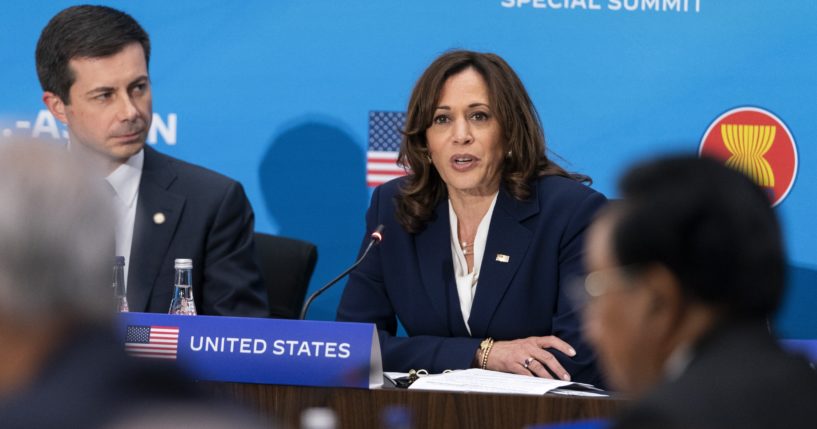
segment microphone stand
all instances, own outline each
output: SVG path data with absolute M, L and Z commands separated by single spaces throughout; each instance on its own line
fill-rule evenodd
M 299 316 L 299 320 L 304 320 L 311 304 L 316 298 L 348 274 L 360 264 L 366 257 L 373 246 L 382 240 L 382 232 L 384 227 L 381 223 L 370 236 L 370 240 L 362 255 L 348 268 L 328 283 L 310 295 L 303 306 Z

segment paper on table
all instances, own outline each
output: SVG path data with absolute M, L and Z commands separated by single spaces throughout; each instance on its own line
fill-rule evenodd
M 467 369 L 441 374 L 421 377 L 411 385 L 408 389 L 466 392 L 499 393 L 537 395 L 542 395 L 554 389 L 572 384 L 572 382 L 519 375 L 479 369 Z
M 601 390 L 594 391 L 584 390 L 573 390 L 569 387 L 565 388 L 559 388 L 552 390 L 548 393 L 566 396 L 596 397 L 609 397 L 610 395 Z

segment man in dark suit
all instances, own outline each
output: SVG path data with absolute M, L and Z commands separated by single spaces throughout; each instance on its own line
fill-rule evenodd
M 608 382 L 616 389 L 640 399 L 613 424 L 617 428 L 724 428 L 815 427 L 817 420 L 817 375 L 804 359 L 783 352 L 766 324 L 780 304 L 784 288 L 784 250 L 778 223 L 766 195 L 744 175 L 708 158 L 680 157 L 655 161 L 630 170 L 620 183 L 623 199 L 605 209 L 588 232 L 587 265 L 591 271 L 585 282 L 585 321 L 588 339 L 595 345 Z
M 266 293 L 253 257 L 253 212 L 240 184 L 214 172 L 166 156 L 145 145 L 152 118 L 152 94 L 148 70 L 150 47 L 148 35 L 132 17 L 120 11 L 102 6 L 75 6 L 59 12 L 43 30 L 36 48 L 37 71 L 44 92 L 43 100 L 53 115 L 67 125 L 70 138 L 69 150 L 93 161 L 103 171 L 112 190 L 117 216 L 116 253 L 127 259 L 127 294 L 131 311 L 167 312 L 174 285 L 174 258 L 193 258 L 193 286 L 195 302 L 200 315 L 266 316 L 268 312 Z

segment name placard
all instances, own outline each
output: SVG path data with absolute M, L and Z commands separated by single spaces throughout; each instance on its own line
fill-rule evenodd
M 175 360 L 198 380 L 296 385 L 370 388 L 382 386 L 382 367 L 378 337 L 374 324 L 253 318 L 201 316 L 185 316 L 145 313 L 120 313 L 118 328 L 127 353 L 140 358 Z

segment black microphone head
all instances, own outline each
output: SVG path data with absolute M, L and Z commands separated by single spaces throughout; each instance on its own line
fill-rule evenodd
M 373 240 L 377 243 L 378 243 L 383 240 L 382 233 L 383 229 L 384 231 L 384 226 L 385 225 L 381 224 L 376 227 L 376 229 L 371 233 L 370 238 Z

